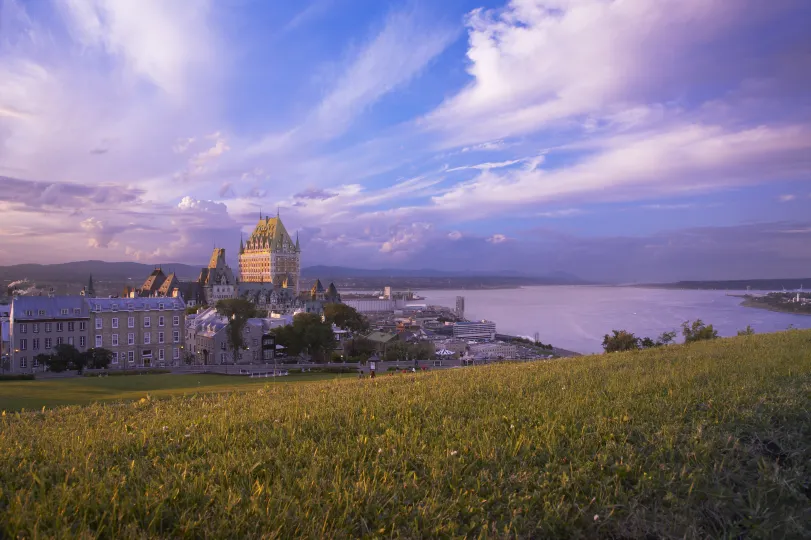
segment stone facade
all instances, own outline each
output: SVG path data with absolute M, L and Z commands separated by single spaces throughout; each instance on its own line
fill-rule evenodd
M 40 354 L 52 354 L 56 345 L 63 344 L 73 344 L 81 353 L 91 347 L 88 339 L 89 315 L 85 299 L 81 296 L 48 297 L 44 296 L 20 296 L 13 299 L 10 315 L 9 328 L 10 370 L 14 373 L 31 373 L 37 371 L 44 371 L 45 366 L 39 365 L 36 356 Z
M 300 248 L 298 239 L 294 242 L 286 230 L 278 214 L 275 218 L 261 217 L 247 241 L 240 243 L 239 266 L 241 283 L 260 283 L 271 284 L 276 288 L 288 288 L 293 292 L 293 296 L 298 296 L 300 277 Z
M 150 297 L 146 298 L 96 298 L 88 299 L 90 319 L 88 340 L 90 347 L 102 347 L 113 352 L 114 356 L 110 368 L 127 369 L 147 367 L 161 367 L 181 364 L 184 355 L 185 343 L 185 305 L 181 298 Z

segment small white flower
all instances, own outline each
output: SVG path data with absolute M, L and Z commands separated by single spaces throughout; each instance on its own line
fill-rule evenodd
M 382 448 L 379 448 L 378 450 L 378 454 L 382 453 L 383 449 L 382 451 Z
M 458 451 L 454 450 L 450 452 L 450 455 L 453 456 L 457 455 Z
M 168 431 L 168 427 L 167 426 L 163 426 L 162 429 L 164 432 Z
M 595 514 L 593 519 L 594 519 L 595 522 L 599 520 L 599 515 Z

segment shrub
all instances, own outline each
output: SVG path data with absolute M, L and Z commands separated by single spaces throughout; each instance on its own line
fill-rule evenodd
M 2 374 L 0 377 L 0 381 L 12 381 L 31 380 L 35 380 L 35 374 Z
M 146 368 L 148 369 L 136 370 L 122 370 L 106 371 L 86 372 L 82 375 L 86 377 L 115 376 L 128 376 L 154 374 L 166 374 L 171 373 L 171 370 L 154 368 Z
M 710 340 L 718 338 L 718 334 L 711 324 L 706 326 L 700 318 L 691 323 L 687 321 L 682 324 L 682 333 L 685 338 L 685 343 L 690 343 L 705 340 Z
M 754 335 L 755 333 L 754 329 L 750 326 L 752 325 L 747 325 L 746 329 L 740 330 L 737 333 L 738 336 L 745 336 Z
M 640 340 L 633 333 L 623 330 L 613 330 L 611 335 L 605 334 L 602 345 L 606 353 L 634 350 L 638 349 L 640 346 Z

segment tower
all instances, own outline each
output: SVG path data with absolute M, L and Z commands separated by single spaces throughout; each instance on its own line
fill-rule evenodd
M 87 288 L 86 292 L 86 296 L 91 298 L 96 296 L 94 286 L 92 275 L 93 274 L 90 274 Z
M 283 287 L 284 283 L 298 295 L 299 291 L 300 271 L 300 250 L 298 239 L 294 242 L 285 228 L 277 211 L 277 217 L 261 216 L 252 233 L 244 244 L 241 242 L 239 261 L 240 283 L 271 283 L 276 287 Z

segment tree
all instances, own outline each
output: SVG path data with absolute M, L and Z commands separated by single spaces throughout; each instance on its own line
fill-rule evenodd
M 276 343 L 285 347 L 288 354 L 292 356 L 307 352 L 312 355 L 314 362 L 327 361 L 335 345 L 335 340 L 331 324 L 324 321 L 317 315 L 309 313 L 300 313 L 293 318 L 293 324 L 272 329 L 276 339 Z
M 682 322 L 682 333 L 685 338 L 685 343 L 690 343 L 705 340 L 710 340 L 718 338 L 718 334 L 711 324 L 706 326 L 699 318 L 691 323 L 688 321 Z
M 750 326 L 752 325 L 747 325 L 747 326 L 744 330 L 739 330 L 737 333 L 738 336 L 747 336 L 754 335 L 755 333 L 754 329 Z
M 86 364 L 93 369 L 107 369 L 112 361 L 113 356 L 113 352 L 103 348 L 91 348 L 83 354 L 86 358 Z
M 613 330 L 611 335 L 605 334 L 602 345 L 606 353 L 634 350 L 640 348 L 640 340 L 633 333 L 623 330 Z
M 376 350 L 374 343 L 365 337 L 360 336 L 344 342 L 344 349 L 346 354 L 351 357 L 360 357 L 367 360 Z
M 58 344 L 54 349 L 55 353 L 52 356 L 51 363 L 48 368 L 52 371 L 63 371 L 67 369 L 75 369 L 80 375 L 86 364 L 87 360 L 86 356 L 77 350 L 75 346 L 68 344 Z
M 2 356 L 4 357 L 0 357 L 0 370 L 2 370 L 2 372 L 9 371 L 11 367 L 10 364 L 10 358 L 6 356 Z
M 324 315 L 326 322 L 333 324 L 340 328 L 356 333 L 362 333 L 367 331 L 369 327 L 368 322 L 363 316 L 350 306 L 340 303 L 331 303 L 324 306 Z
M 233 363 L 235 363 L 239 357 L 240 350 L 245 349 L 245 344 L 243 338 L 243 333 L 247 320 L 256 316 L 256 310 L 254 305 L 247 300 L 239 298 L 221 300 L 217 302 L 216 307 L 218 314 L 227 318 L 229 322 L 226 332 L 228 344 L 233 354 Z
M 674 341 L 677 333 L 674 329 L 673 331 L 665 332 L 662 333 L 657 340 L 657 345 L 668 345 Z

